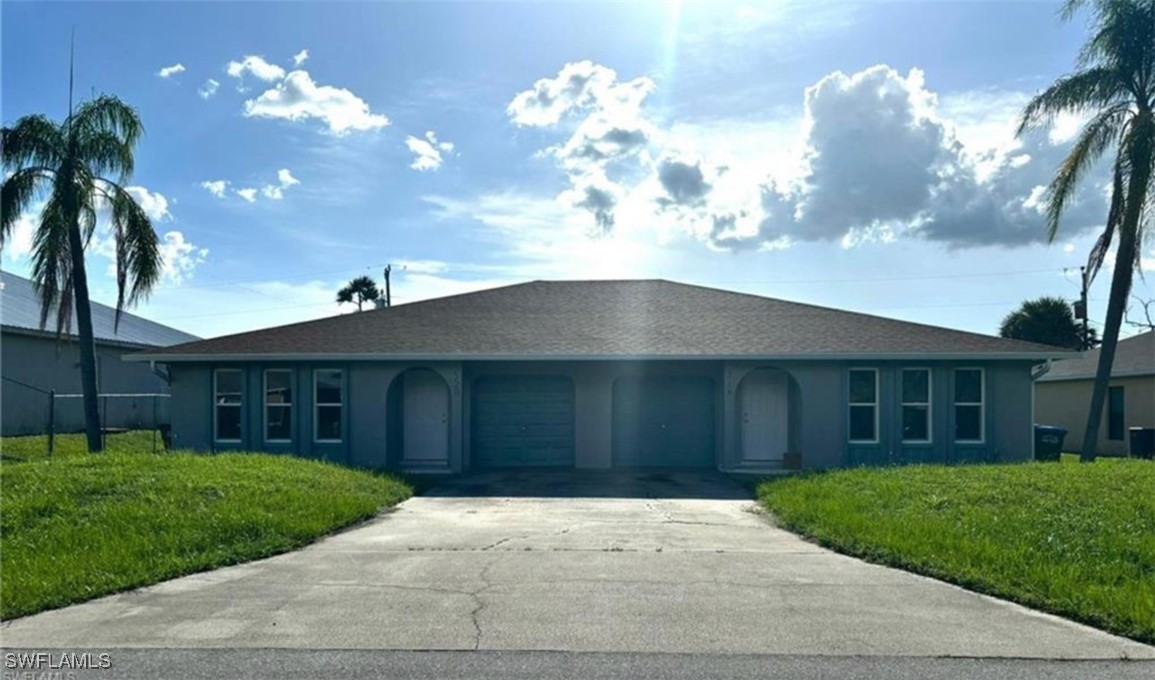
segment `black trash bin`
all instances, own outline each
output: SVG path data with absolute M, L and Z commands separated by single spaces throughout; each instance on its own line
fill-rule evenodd
M 1034 425 L 1035 447 L 1035 459 L 1041 461 L 1060 461 L 1064 440 L 1068 430 L 1061 427 L 1041 425 Z
M 1150 460 L 1155 459 L 1155 428 L 1130 427 L 1129 430 L 1129 456 Z

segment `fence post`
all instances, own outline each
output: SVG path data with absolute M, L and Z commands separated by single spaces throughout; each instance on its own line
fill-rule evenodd
M 152 404 L 152 452 L 155 456 L 157 452 L 156 442 L 158 425 L 157 408 L 157 398 L 155 395 L 151 398 Z
M 56 392 L 53 388 L 49 393 L 48 433 L 48 457 L 52 457 L 54 449 L 54 437 L 55 415 L 55 398 Z

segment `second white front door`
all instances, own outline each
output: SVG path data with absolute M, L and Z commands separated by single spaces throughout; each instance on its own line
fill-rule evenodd
M 447 385 L 441 376 L 430 370 L 415 370 L 403 375 L 403 462 L 426 465 L 447 464 L 449 449 L 449 394 Z
M 740 423 L 743 462 L 765 463 L 781 461 L 787 449 L 788 403 L 787 376 L 782 371 L 759 369 L 748 374 L 741 382 L 739 392 Z

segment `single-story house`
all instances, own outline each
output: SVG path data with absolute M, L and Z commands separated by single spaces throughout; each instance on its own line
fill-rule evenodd
M 1099 454 L 1121 456 L 1129 453 L 1128 429 L 1132 427 L 1155 428 L 1155 331 L 1150 331 L 1118 341 L 1096 449 Z M 1068 429 L 1064 450 L 1080 453 L 1100 352 L 1094 348 L 1075 357 L 1053 363 L 1049 371 L 1036 382 L 1036 423 L 1058 426 Z
M 40 329 L 40 302 L 31 281 L 7 272 L 0 272 L 0 354 L 2 358 L 0 389 L 2 432 L 4 436 L 46 433 L 51 390 L 61 395 L 81 393 L 78 345 L 75 314 L 70 329 L 58 339 L 55 330 L 55 314 L 50 314 L 48 329 Z M 142 394 L 168 393 L 168 383 L 147 364 L 123 362 L 122 356 L 144 350 L 198 340 L 196 336 L 126 313 L 122 314 L 118 328 L 114 325 L 115 309 L 93 302 L 92 310 L 97 362 L 98 389 L 101 393 Z M 167 399 L 110 397 L 103 401 L 102 419 L 108 427 L 128 428 L 153 426 L 155 419 L 167 419 Z M 84 423 L 81 398 L 56 398 L 55 429 L 59 432 L 82 431 Z
M 200 341 L 129 357 L 167 365 L 174 402 L 172 429 L 175 445 L 203 451 L 238 449 L 291 453 L 367 466 L 417 471 L 442 471 L 525 466 L 593 468 L 671 466 L 747 471 L 913 462 L 1009 461 L 1032 459 L 1033 365 L 1068 353 L 1047 346 L 663 280 L 537 281 Z

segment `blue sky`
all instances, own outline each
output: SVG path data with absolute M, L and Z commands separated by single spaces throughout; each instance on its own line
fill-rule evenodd
M 1054 244 L 1044 243 L 1038 195 L 1082 123 L 1075 117 L 1016 141 L 1015 118 L 1029 96 L 1071 68 L 1082 37 L 1082 21 L 1062 25 L 1052 2 L 688 3 L 61 3 L 6 2 L 1 6 L 3 122 L 37 111 L 59 118 L 66 114 L 69 30 L 76 25 L 76 93 L 111 92 L 138 108 L 146 127 L 132 184 L 165 239 L 165 283 L 136 312 L 205 337 L 350 311 L 331 301 L 343 281 L 393 262 L 395 303 L 539 278 L 667 278 L 990 333 L 1020 300 L 1046 294 L 1077 298 L 1078 272 L 1105 212 L 1102 172 L 1091 178 Z M 5 269 L 24 274 L 34 214 L 29 214 L 2 256 Z M 101 241 L 89 253 L 95 296 L 105 302 L 116 299 Z M 1103 274 L 1091 291 L 1093 313 L 1101 320 L 1109 281 Z M 1152 298 L 1152 284 L 1140 280 L 1135 292 Z M 1147 245 L 1147 267 L 1155 271 L 1155 252 Z

